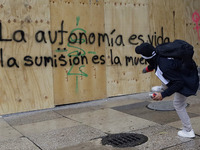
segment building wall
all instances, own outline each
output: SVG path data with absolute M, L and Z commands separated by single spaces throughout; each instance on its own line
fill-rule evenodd
M 200 26 L 200 0 L 96 0 L 0 0 L 0 96 L 0 114 L 7 114 L 49 108 L 59 105 L 101 99 L 112 96 L 123 95 L 144 92 L 148 92 L 152 86 L 161 84 L 153 73 L 142 74 L 142 69 L 146 66 L 146 62 L 138 55 L 134 51 L 135 47 L 143 42 L 147 42 L 151 43 L 155 46 L 159 44 L 177 39 L 185 40 L 194 46 L 195 53 L 194 58 L 198 65 L 200 65 Z

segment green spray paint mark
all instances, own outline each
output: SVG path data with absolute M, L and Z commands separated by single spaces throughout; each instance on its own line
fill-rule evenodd
M 71 45 L 70 44 L 69 42 L 67 45 L 67 46 L 71 48 L 79 49 L 82 53 L 81 52 L 80 56 L 85 56 L 86 53 L 85 50 L 82 49 L 82 48 Z M 80 28 L 76 28 L 72 30 L 71 33 L 74 33 L 76 31 L 83 31 L 85 34 L 86 32 L 84 29 Z M 78 53 L 77 55 L 73 55 L 71 54 L 75 52 L 74 51 L 70 53 L 69 52 L 68 56 L 78 56 Z M 73 42 L 76 40 L 74 38 L 73 40 L 71 36 L 70 41 Z M 83 39 L 82 38 L 81 43 L 85 43 L 85 40 Z M 76 43 L 79 43 L 80 41 L 80 39 L 77 39 Z
M 67 74 L 68 76 L 75 75 L 76 77 L 76 92 L 77 94 L 79 89 L 78 86 L 78 76 L 81 76 L 88 77 L 88 73 L 87 75 L 85 72 L 83 72 L 81 68 L 85 67 L 85 65 L 81 65 L 79 68 L 79 72 L 77 73 L 73 73 L 72 71 L 74 67 L 74 65 L 73 63 L 70 69 Z M 70 57 L 72 57 L 85 56 L 86 54 L 85 50 L 79 47 L 71 45 L 69 42 L 67 45 L 67 48 L 68 46 L 71 50 L 71 48 L 75 50 L 71 52 L 67 55 Z M 77 18 L 76 16 L 76 24 L 77 28 L 73 29 L 71 32 L 71 34 L 77 31 L 81 31 L 85 33 L 86 33 L 86 30 L 82 29 L 83 28 L 78 28 L 79 23 L 80 19 L 79 15 Z M 77 39 L 76 43 L 84 43 L 85 41 L 83 38 L 80 42 L 80 39 Z M 70 41 L 73 42 L 75 42 L 76 39 L 74 39 L 71 37 L 70 36 Z
M 79 69 L 79 71 L 82 73 L 71 73 L 71 72 L 73 68 L 74 64 L 73 64 L 70 69 L 68 73 L 66 74 L 69 75 L 79 75 L 83 76 L 88 77 L 88 74 L 84 73 L 81 69 L 83 67 L 85 67 L 85 65 L 80 66 Z
M 78 76 L 76 76 L 76 93 L 78 93 L 78 88 L 79 90 L 78 85 Z
M 76 26 L 78 26 L 79 25 L 80 17 L 81 16 L 77 16 L 76 19 Z
M 97 53 L 93 51 L 89 51 L 88 54 L 95 54 Z

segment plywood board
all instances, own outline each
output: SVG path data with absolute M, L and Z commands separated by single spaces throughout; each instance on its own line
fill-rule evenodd
M 90 100 L 101 99 L 106 97 L 106 69 L 105 62 L 106 64 L 105 51 L 105 44 L 101 39 L 99 44 L 98 39 L 98 34 L 105 34 L 104 25 L 104 5 L 103 1 L 89 0 L 63 0 L 59 1 L 50 1 L 51 9 L 51 20 L 52 30 L 59 29 L 63 20 L 63 28 L 68 32 L 64 34 L 63 43 L 56 42 L 53 46 L 53 51 L 54 55 L 60 56 L 61 55 L 65 56 L 67 63 L 64 67 L 59 65 L 57 68 L 54 68 L 54 83 L 55 105 L 80 102 Z M 87 41 L 85 39 L 85 35 L 81 41 L 80 39 L 79 33 L 85 33 Z M 84 58 L 83 63 L 81 62 L 83 56 Z
M 194 46 L 194 59 L 199 67 L 200 65 L 200 58 L 199 60 L 200 52 L 200 1 L 196 0 L 191 0 L 193 1 L 188 0 L 184 0 L 185 9 L 184 13 L 185 19 L 185 24 L 186 28 L 185 32 L 186 36 L 185 37 L 188 42 Z
M 173 6 L 173 0 L 150 0 L 149 3 L 149 15 L 150 33 L 157 39 L 152 42 L 154 46 L 156 46 L 163 43 L 168 41 L 169 38 L 171 42 L 172 41 L 175 39 L 175 35 L 176 33 L 174 32 L 175 28 L 175 18 Z M 160 36 L 163 38 L 158 38 Z
M 105 28 L 106 32 L 110 32 L 115 29 L 115 33 L 113 33 L 113 37 L 115 41 L 117 40 L 113 46 L 106 45 L 107 65 L 107 95 L 110 96 L 122 95 L 150 91 L 150 80 L 151 74 L 142 74 L 142 69 L 147 65 L 144 60 L 141 59 L 141 56 L 135 53 L 135 47 L 143 42 L 148 40 L 149 31 L 148 4 L 147 0 L 137 1 L 139 0 L 105 0 Z M 119 36 L 123 37 L 120 44 Z
M 194 46 L 195 53 L 194 54 L 194 59 L 197 63 L 199 66 L 200 62 L 199 55 L 200 55 L 199 48 L 200 47 L 198 37 L 198 33 L 196 29 L 193 29 L 196 27 L 196 23 L 192 20 L 192 16 L 194 12 L 198 12 L 198 11 L 200 7 L 200 2 L 197 0 L 175 0 L 177 1 L 171 0 L 167 0 L 169 1 L 163 0 L 151 0 L 150 9 L 150 31 L 153 32 L 157 30 L 161 25 L 164 29 L 164 34 L 170 38 L 170 42 L 176 39 L 180 39 L 184 40 L 188 42 Z
M 155 47 L 160 44 L 170 41 L 172 41 L 175 39 L 176 33 L 174 32 L 176 27 L 175 24 L 175 18 L 173 6 L 173 1 L 171 0 L 165 1 L 167 0 L 150 0 L 149 3 L 149 30 L 153 40 L 152 41 L 153 46 L 155 46 Z M 152 73 L 151 80 L 151 87 L 161 85 L 161 83 L 157 77 Z
M 26 66 L 25 63 L 30 64 L 30 61 L 25 61 L 24 58 L 26 57 L 33 60 L 37 56 L 52 56 L 50 44 L 39 43 L 35 41 L 35 33 L 40 30 L 46 31 L 50 29 L 50 12 L 49 1 L 47 0 L 39 1 L 41 0 L 9 0 L 3 1 L 0 1 L 0 6 L 1 34 L 2 32 L 1 39 L 5 40 L 0 42 L 1 54 L 0 79 L 1 84 L 0 87 L 0 114 L 7 114 L 26 111 L 41 109 L 54 107 L 53 94 L 53 89 L 52 70 L 51 66 L 44 67 L 44 65 L 38 66 L 34 64 L 30 66 Z M 10 39 L 13 41 L 5 41 Z
M 0 115 L 13 113 L 54 107 L 55 105 L 59 105 L 100 99 L 113 96 L 144 92 L 148 92 L 152 86 L 161 84 L 154 73 L 142 74 L 142 69 L 147 66 L 145 60 L 135 53 L 135 47 L 144 42 L 148 42 L 155 46 L 159 44 L 177 39 L 186 40 L 194 46 L 195 53 L 194 58 L 198 65 L 200 65 L 200 6 L 200 0 L 98 0 L 0 0 L 0 80 L 1 84 L 0 89 Z

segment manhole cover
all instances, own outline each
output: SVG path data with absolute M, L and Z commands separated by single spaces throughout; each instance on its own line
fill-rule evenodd
M 121 147 L 119 148 L 128 147 L 132 147 L 143 144 L 144 143 L 148 141 L 148 137 L 141 134 L 127 133 L 122 133 L 118 134 L 111 134 L 103 138 L 102 139 L 102 144 L 105 145 L 112 145 L 114 147 Z
M 147 108 L 154 110 L 161 111 L 174 111 L 175 109 L 173 105 L 173 101 L 171 100 L 169 101 L 165 101 L 157 102 L 153 102 L 148 105 L 147 104 Z M 190 105 L 188 103 L 186 107 Z

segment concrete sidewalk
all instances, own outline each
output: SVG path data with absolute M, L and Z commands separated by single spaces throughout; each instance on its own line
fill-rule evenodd
M 157 111 L 148 109 L 146 106 L 154 101 L 149 98 L 148 93 L 137 94 L 110 98 L 102 100 L 94 101 L 71 105 L 61 106 L 51 109 L 15 114 L 2 116 L 0 119 L 0 150 L 113 150 L 117 149 L 128 150 L 157 150 L 161 149 L 174 150 L 196 150 L 200 149 L 200 90 L 197 96 L 190 97 L 187 102 L 190 104 L 187 109 L 189 113 L 194 130 L 196 134 L 196 138 L 194 139 L 181 138 L 177 136 L 177 131 L 182 126 L 175 111 Z M 135 147 L 123 148 L 115 148 L 111 146 L 101 144 L 102 137 L 114 133 L 137 133 L 142 134 L 148 137 L 148 141 L 141 145 Z M 165 100 L 167 101 L 172 100 L 172 96 Z

